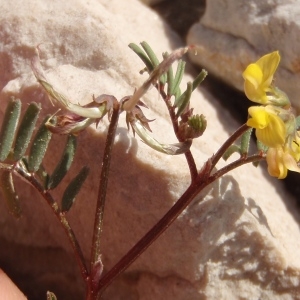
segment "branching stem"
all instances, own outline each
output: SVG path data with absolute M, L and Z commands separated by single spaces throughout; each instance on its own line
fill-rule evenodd
M 212 167 L 214 167 L 218 162 L 223 155 L 232 144 L 245 132 L 250 128 L 245 124 L 244 124 L 238 128 L 224 143 L 212 158 L 211 160 L 212 164 Z
M 113 281 L 115 277 L 121 273 L 135 261 L 158 237 L 173 223 L 182 212 L 203 189 L 211 183 L 230 171 L 242 165 L 252 162 L 261 160 L 265 157 L 261 155 L 255 155 L 248 157 L 243 157 L 228 165 L 215 173 L 211 175 L 210 174 L 213 169 L 213 166 L 210 159 L 205 163 L 197 178 L 197 180 L 193 181 L 186 191 L 162 218 L 135 244 L 112 269 L 101 278 L 98 288 L 99 288 L 98 293 L 101 294 L 108 285 Z
M 43 186 L 39 182 L 32 174 L 25 172 L 23 168 L 22 168 L 17 164 L 14 169 L 16 173 L 28 182 L 37 190 L 46 201 L 60 222 L 67 236 L 72 247 L 74 253 L 82 275 L 82 276 L 86 283 L 88 279 L 88 273 L 83 254 L 81 248 L 77 239 L 65 215 L 61 212 L 59 207 L 57 203 L 49 192 L 44 190 Z

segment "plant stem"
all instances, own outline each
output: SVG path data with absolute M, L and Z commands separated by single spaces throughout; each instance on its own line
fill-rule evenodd
M 96 210 L 94 226 L 92 246 L 91 259 L 91 274 L 94 267 L 100 259 L 101 234 L 102 232 L 104 211 L 107 189 L 112 151 L 113 146 L 117 127 L 119 118 L 120 110 L 119 112 L 120 106 L 118 102 L 114 103 L 110 123 L 108 130 L 103 157 L 101 174 L 100 177 L 98 194 Z
M 245 132 L 249 129 L 249 128 L 250 127 L 245 124 L 244 124 L 238 128 L 224 143 L 212 158 L 211 160 L 212 164 L 212 167 L 214 167 L 226 151 L 234 142 L 236 140 Z
M 179 142 L 184 142 L 184 141 L 180 136 L 178 133 L 179 131 L 178 120 L 175 113 L 174 108 L 170 100 L 170 96 L 166 94 L 161 85 L 157 84 L 154 86 L 159 90 L 160 94 L 165 102 L 166 105 L 169 113 L 173 128 L 175 134 Z M 196 164 L 193 156 L 190 150 L 189 150 L 185 152 L 185 155 L 189 168 L 192 182 L 197 178 L 198 174 L 198 172 Z
M 107 273 L 102 277 L 99 283 L 99 293 L 101 294 L 106 287 L 114 280 L 114 278 L 122 272 L 130 265 L 151 245 L 171 224 L 191 201 L 196 195 L 198 191 L 192 183 L 187 190 L 168 212 L 161 218 L 144 237 L 137 242 L 133 248 L 129 250 L 127 254 Z M 201 189 L 205 186 L 202 182 Z
M 227 165 L 214 173 L 214 174 L 210 176 L 215 178 L 213 179 L 216 180 L 222 176 L 230 171 L 243 165 L 246 164 L 253 162 L 256 162 L 265 159 L 265 154 L 261 153 L 259 154 L 257 154 L 246 157 L 243 156 L 235 161 Z
M 182 212 L 203 189 L 223 175 L 232 170 L 242 165 L 265 158 L 261 155 L 255 155 L 248 157 L 243 157 L 223 168 L 212 175 L 209 175 L 213 169 L 210 159 L 205 164 L 196 180 L 191 183 L 191 184 L 185 192 L 163 217 L 142 237 L 112 269 L 101 278 L 98 288 L 98 294 L 101 295 L 106 287 L 114 280 L 114 278 L 126 269 L 162 234 L 177 218 Z
M 47 202 L 60 222 L 68 238 L 73 250 L 83 278 L 86 283 L 88 279 L 88 273 L 83 254 L 81 248 L 75 235 L 65 215 L 61 212 L 57 203 L 49 192 L 44 190 L 43 186 L 39 182 L 32 174 L 28 173 L 22 168 L 17 164 L 13 170 L 24 179 L 30 183 L 42 196 Z

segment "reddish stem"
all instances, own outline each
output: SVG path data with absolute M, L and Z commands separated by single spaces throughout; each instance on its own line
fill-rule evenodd
M 57 203 L 49 192 L 44 190 L 44 189 L 39 182 L 33 175 L 28 173 L 23 170 L 20 166 L 16 165 L 14 169 L 21 177 L 29 182 L 41 195 L 46 201 L 49 205 L 62 226 L 67 236 L 72 247 L 74 253 L 81 272 L 81 275 L 87 284 L 88 278 L 88 273 L 83 254 L 81 248 L 75 235 L 65 215 L 61 212 Z

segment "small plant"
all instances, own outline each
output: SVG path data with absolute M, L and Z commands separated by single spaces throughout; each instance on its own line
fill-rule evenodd
M 113 95 L 101 95 L 84 107 L 70 102 L 67 97 L 57 92 L 47 79 L 40 64 L 38 49 L 32 63 L 33 72 L 53 102 L 58 102 L 66 110 L 60 115 L 55 114 L 46 117 L 36 134 L 32 137 L 41 106 L 33 102 L 28 107 L 19 125 L 21 106 L 21 100 L 11 99 L 7 107 L 0 134 L 0 177 L 1 189 L 10 211 L 17 218 L 21 213 L 21 201 L 14 186 L 14 175 L 19 175 L 36 189 L 47 202 L 63 228 L 72 247 L 86 285 L 86 299 L 92 300 L 99 299 L 107 286 L 142 254 L 175 220 L 196 196 L 207 186 L 235 168 L 248 163 L 256 164 L 260 161 L 266 159 L 270 176 L 285 178 L 288 170 L 300 172 L 299 162 L 300 158 L 300 136 L 298 131 L 300 120 L 294 113 L 287 96 L 273 85 L 273 77 L 281 58 L 277 51 L 266 55 L 248 66 L 243 74 L 245 81 L 245 92 L 248 98 L 258 104 L 249 108 L 249 117 L 246 123 L 236 130 L 205 163 L 199 171 L 190 148 L 194 139 L 201 137 L 208 125 L 204 115 L 195 115 L 190 105 L 190 98 L 192 93 L 206 77 L 207 72 L 203 69 L 193 82 L 188 83 L 186 89 L 182 92 L 180 86 L 186 63 L 180 59 L 188 51 L 193 51 L 193 46 L 178 49 L 171 53 L 164 53 L 161 63 L 146 42 L 142 42 L 141 47 L 135 44 L 128 45 L 142 60 L 146 66 L 143 72 L 149 72 L 149 77 L 141 87 L 137 89 L 133 95 L 127 96 L 118 101 Z M 189 168 L 191 181 L 189 186 L 170 209 L 117 263 L 113 268 L 104 274 L 101 258 L 102 228 L 110 165 L 116 130 L 120 113 L 125 113 L 127 125 L 135 133 L 151 148 L 167 155 L 184 155 Z M 98 191 L 91 255 L 88 267 L 85 261 L 79 243 L 67 219 L 68 213 L 88 175 L 88 167 L 84 166 L 68 185 L 59 201 L 52 197 L 51 191 L 57 187 L 63 179 L 71 166 L 77 148 L 76 135 L 93 123 L 97 123 L 107 114 L 109 123 L 104 151 Z M 148 106 L 141 99 L 151 86 L 155 86 L 168 109 L 174 132 L 178 142 L 174 144 L 165 144 L 158 141 L 153 137 L 148 120 L 142 110 Z M 51 175 L 47 171 L 43 166 L 43 160 L 52 134 L 67 135 L 66 145 L 61 158 Z M 221 158 L 227 159 L 235 152 L 239 153 L 240 157 L 218 170 L 214 169 Z M 249 144 L 253 128 L 257 139 L 257 152 L 249 154 Z M 172 70 L 172 64 L 179 59 L 176 71 Z M 48 292 L 47 299 L 55 299 L 55 294 Z

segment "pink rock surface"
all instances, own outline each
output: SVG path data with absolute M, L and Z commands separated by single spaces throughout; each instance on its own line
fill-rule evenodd
M 208 188 L 196 198 L 178 219 L 106 292 L 103 299 L 258 299 L 298 299 L 300 291 L 299 284 L 300 262 L 297 252 L 300 246 L 299 215 L 294 207 L 293 200 L 278 182 L 266 176 L 266 170 L 249 165 L 232 172 Z M 41 43 L 42 63 L 52 84 L 69 97 L 75 103 L 83 104 L 91 101 L 92 95 L 112 94 L 119 98 L 131 94 L 147 77 L 138 73 L 144 66 L 127 45 L 131 42 L 147 41 L 157 53 L 168 51 L 180 46 L 180 40 L 156 14 L 135 0 L 126 1 L 54 1 L 50 3 L 30 1 L 23 5 L 17 0 L 0 4 L 1 10 L 6 19 L 0 19 L 0 48 L 2 52 L 0 82 L 4 88 L 0 94 L 1 112 L 5 110 L 8 97 L 13 94 L 25 103 L 32 101 L 42 102 L 44 112 L 55 112 L 56 108 L 51 106 L 43 91 L 34 78 L 29 63 L 34 53 L 35 46 Z M 173 204 L 189 184 L 189 174 L 184 157 L 167 156 L 153 151 L 127 131 L 124 117 L 122 115 L 114 149 L 104 222 L 103 251 L 103 260 L 106 271 L 116 263 L 134 244 Z M 1 201 L 0 236 L 10 253 L 0 250 L 0 254 L 9 264 L 10 268 L 23 274 L 30 278 L 29 287 L 40 286 L 47 290 L 49 286 L 64 284 L 60 294 L 75 300 L 78 293 L 82 293 L 83 288 L 78 269 L 72 259 L 72 252 L 57 221 L 44 201 L 31 187 L 19 181 L 17 187 L 22 199 L 23 217 L 17 221 L 12 218 Z M 81 134 L 78 139 L 79 148 L 73 168 L 74 173 L 84 164 L 91 166 L 91 174 L 68 216 L 84 252 L 84 256 L 89 260 L 96 195 L 107 122 L 106 118 L 97 129 L 92 128 Z M 196 113 L 204 113 L 208 121 L 208 128 L 203 137 L 193 143 L 192 150 L 199 169 L 237 126 L 230 116 L 208 93 L 200 89 L 195 91 L 192 101 Z M 156 118 L 151 127 L 155 138 L 166 143 L 176 142 L 167 117 L 167 111 L 154 88 L 142 99 L 150 109 L 144 112 L 149 119 Z M 49 172 L 54 168 L 64 141 L 59 136 L 55 138 L 45 164 Z M 53 195 L 59 199 L 64 186 L 59 186 Z M 192 79 L 186 74 L 184 81 Z M 64 181 L 70 180 L 70 174 Z

